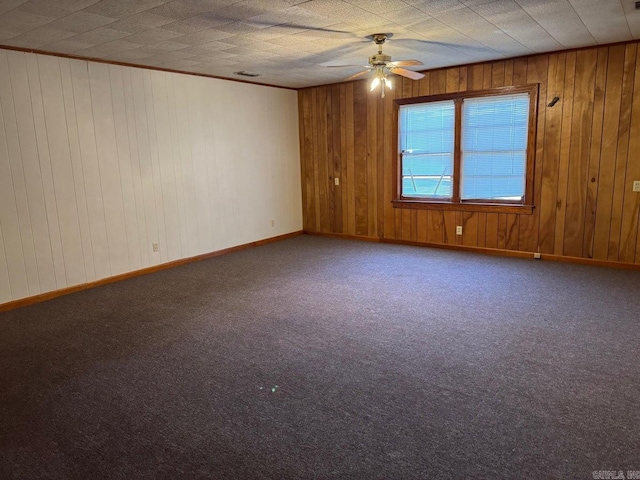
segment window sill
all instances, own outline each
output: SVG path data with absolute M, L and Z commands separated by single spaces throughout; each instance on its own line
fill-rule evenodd
M 530 205 L 510 204 L 490 204 L 468 203 L 457 203 L 417 200 L 402 199 L 398 200 L 392 200 L 393 208 L 419 209 L 449 211 L 472 211 L 490 213 L 510 213 L 532 215 L 534 206 Z

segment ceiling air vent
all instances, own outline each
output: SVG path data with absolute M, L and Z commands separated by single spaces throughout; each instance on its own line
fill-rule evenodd
M 236 75 L 250 77 L 256 77 L 260 76 L 259 74 L 255 73 L 251 73 L 243 71 L 238 71 L 233 73 Z

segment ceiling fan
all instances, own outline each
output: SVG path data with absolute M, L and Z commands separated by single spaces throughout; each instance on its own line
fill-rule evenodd
M 375 74 L 370 87 L 370 92 L 381 86 L 381 95 L 384 99 L 386 89 L 392 89 L 392 84 L 386 75 L 395 74 L 409 78 L 413 80 L 418 80 L 424 77 L 424 74 L 403 68 L 409 66 L 423 65 L 423 63 L 417 60 L 407 60 L 391 61 L 391 56 L 387 55 L 382 52 L 382 47 L 386 40 L 392 37 L 393 33 L 379 33 L 366 36 L 378 46 L 378 53 L 369 57 L 369 65 L 365 66 L 366 70 L 357 73 L 345 79 L 345 81 L 349 81 L 373 71 Z

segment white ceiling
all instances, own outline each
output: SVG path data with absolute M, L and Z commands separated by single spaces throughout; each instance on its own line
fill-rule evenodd
M 338 82 L 362 68 L 327 68 L 327 65 L 346 64 L 365 65 L 369 55 L 375 53 L 375 45 L 364 38 L 368 34 L 390 32 L 395 34 L 383 49 L 395 59 L 419 59 L 426 66 L 412 69 L 427 69 L 635 39 L 640 39 L 640 10 L 634 9 L 636 0 L 212 0 L 0 0 L 0 45 L 80 56 L 238 79 L 234 72 L 243 71 L 259 74 L 255 82 L 296 88 Z

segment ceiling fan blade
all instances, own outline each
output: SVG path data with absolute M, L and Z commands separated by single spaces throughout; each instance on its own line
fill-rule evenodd
M 346 78 L 344 81 L 349 81 L 359 77 L 366 74 L 370 72 L 372 70 L 368 69 L 370 70 L 365 70 L 357 73 Z
M 344 34 L 348 36 L 353 36 L 352 32 L 351 32 L 323 27 L 315 27 L 307 25 L 302 24 L 288 23 L 283 23 L 275 25 L 270 25 L 269 22 L 262 22 L 254 20 L 245 21 L 247 23 L 251 23 L 259 25 L 270 26 L 282 28 L 297 29 L 310 30 L 315 31 L 326 32 Z
M 417 60 L 398 60 L 400 61 L 395 61 L 391 62 L 388 64 L 390 68 L 397 67 L 415 66 L 419 65 L 423 65 L 423 63 Z
M 208 12 L 198 15 L 202 18 L 214 21 L 218 23 L 243 23 L 261 28 L 274 27 L 299 30 L 306 30 L 339 34 L 344 34 L 347 38 L 354 37 L 353 33 L 348 31 L 329 28 L 330 26 L 324 27 L 277 20 L 271 20 L 259 18 L 262 12 L 258 9 L 255 9 L 256 16 L 247 18 L 230 16 L 223 15 L 225 14 Z
M 480 53 L 486 52 L 490 48 L 480 44 L 476 45 L 472 44 L 464 44 L 452 42 L 443 42 L 432 40 L 409 38 L 400 38 L 398 39 L 394 39 L 393 42 L 403 44 L 409 46 L 413 46 L 413 48 L 421 48 L 414 45 L 420 45 L 436 47 L 443 47 L 450 48 L 465 52 Z
M 421 73 L 406 69 L 398 67 L 392 67 L 388 69 L 392 72 L 392 73 L 403 76 L 409 78 L 413 80 L 417 80 L 422 79 L 425 75 Z
M 324 67 L 331 68 L 341 68 L 348 67 L 353 68 L 358 67 L 365 68 L 369 68 L 368 66 L 358 65 L 351 64 L 351 65 L 346 64 L 344 65 L 324 65 Z

